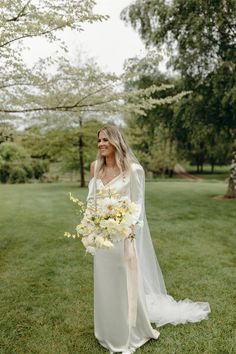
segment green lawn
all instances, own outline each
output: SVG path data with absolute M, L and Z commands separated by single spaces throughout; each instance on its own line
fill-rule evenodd
M 87 189 L 80 190 L 76 184 L 59 184 L 0 185 L 0 324 L 0 354 L 7 354 L 95 354 L 108 352 L 96 342 L 93 333 L 93 260 L 91 256 L 85 256 L 83 248 L 79 240 L 68 239 L 63 236 L 64 231 L 72 231 L 78 217 L 66 194 L 70 191 L 85 198 Z M 236 299 L 236 254 L 236 201 L 223 201 L 212 198 L 226 191 L 226 184 L 222 182 L 209 182 L 162 181 L 146 183 L 146 199 L 147 213 L 153 240 L 164 275 L 168 292 L 177 299 L 188 298 L 201 301 L 209 301 L 212 309 L 209 320 L 200 323 L 174 326 L 168 325 L 160 328 L 161 335 L 157 341 L 151 340 L 136 353 L 177 354 L 224 354 L 236 352 L 236 321 L 235 317 Z

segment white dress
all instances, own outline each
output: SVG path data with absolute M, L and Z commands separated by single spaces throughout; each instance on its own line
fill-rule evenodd
M 193 302 L 188 299 L 177 302 L 167 293 L 162 275 L 153 247 L 145 214 L 144 203 L 144 174 L 141 166 L 133 162 L 131 172 L 125 175 L 121 174 L 105 185 L 100 179 L 92 178 L 89 184 L 89 191 L 87 200 L 94 197 L 96 190 L 114 190 L 123 196 L 127 196 L 139 205 L 139 218 L 143 221 L 143 225 L 136 228 L 136 241 L 120 241 L 116 243 L 114 248 L 109 250 L 97 249 L 94 258 L 94 326 L 95 336 L 101 345 L 111 352 L 123 352 L 132 353 L 151 338 L 157 339 L 160 333 L 152 327 L 151 323 L 155 323 L 156 327 L 169 323 L 175 324 L 200 321 L 207 318 L 211 308 L 207 302 Z M 128 247 L 131 247 L 131 264 L 127 259 L 126 255 Z

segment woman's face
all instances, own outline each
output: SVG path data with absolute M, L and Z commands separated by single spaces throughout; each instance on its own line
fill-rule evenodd
M 111 156 L 115 154 L 115 148 L 109 141 L 106 135 L 102 130 L 99 134 L 98 139 L 98 148 L 100 151 L 101 156 L 106 157 Z

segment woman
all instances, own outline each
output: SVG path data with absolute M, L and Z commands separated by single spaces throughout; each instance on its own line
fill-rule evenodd
M 174 324 L 200 321 L 207 318 L 211 308 L 207 302 L 199 302 L 195 303 L 188 299 L 177 302 L 167 294 L 161 271 L 158 264 L 150 235 L 145 213 L 144 202 L 144 171 L 132 153 L 123 135 L 116 126 L 105 126 L 98 131 L 98 153 L 97 160 L 91 164 L 91 179 L 89 185 L 88 201 L 95 198 L 98 190 L 106 190 L 110 193 L 115 192 L 128 197 L 138 205 L 138 218 L 140 223 L 134 226 L 135 239 L 128 238 L 116 243 L 114 248 L 109 250 L 97 249 L 94 258 L 94 314 L 95 336 L 103 347 L 108 349 L 110 353 L 119 352 L 126 354 L 133 353 L 147 341 L 151 338 L 157 339 L 160 333 L 151 326 L 152 322 L 158 327 L 168 323 Z

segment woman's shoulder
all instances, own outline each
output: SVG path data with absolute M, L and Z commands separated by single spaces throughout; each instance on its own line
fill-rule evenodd
M 144 173 L 144 169 L 143 168 L 139 163 L 133 162 L 131 164 L 131 171 L 133 172 L 140 173 Z
M 97 161 L 97 160 L 93 161 L 92 161 L 90 165 L 90 176 L 91 178 L 94 177 L 95 169 Z
M 90 165 L 90 166 L 95 167 L 95 166 L 97 162 L 97 160 L 95 160 L 91 162 Z

